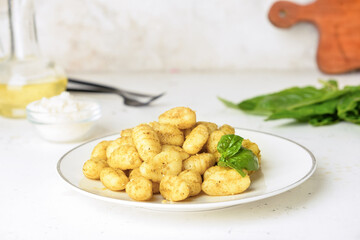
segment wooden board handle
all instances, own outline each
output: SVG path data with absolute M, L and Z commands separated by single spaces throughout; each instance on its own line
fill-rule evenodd
M 291 2 L 285 1 L 279 1 L 275 3 L 274 3 L 269 12 L 268 17 L 272 24 L 278 27 L 283 28 L 288 28 L 300 21 L 303 20 L 302 13 L 304 11 L 301 11 L 304 6 L 299 5 Z
M 360 0 L 316 0 L 306 5 L 300 5 L 287 1 L 279 1 L 273 4 L 268 15 L 269 19 L 273 25 L 282 28 L 288 28 L 297 23 L 302 21 L 309 22 L 315 25 L 319 33 L 319 43 L 317 51 L 317 62 L 320 69 L 325 73 L 335 74 L 342 73 L 357 69 L 360 69 Z

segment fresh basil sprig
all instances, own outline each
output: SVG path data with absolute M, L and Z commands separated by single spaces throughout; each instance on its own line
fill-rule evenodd
M 231 157 L 237 153 L 240 149 L 242 144 L 243 138 L 237 135 L 232 134 L 230 135 L 224 135 L 219 142 L 217 148 L 218 152 L 223 156 L 221 157 L 227 158 Z
M 243 170 L 244 169 L 252 171 L 258 170 L 259 166 L 258 159 L 256 155 L 252 151 L 248 149 L 243 147 L 242 144 L 243 138 L 237 135 L 231 134 L 222 136 L 217 146 L 217 149 L 221 156 L 218 163 L 218 166 L 229 167 L 234 169 L 239 172 L 242 177 L 246 176 Z
M 307 122 L 315 126 L 322 126 L 336 123 L 342 121 L 348 121 L 356 124 L 360 124 L 360 85 L 356 86 L 349 86 L 339 89 L 337 81 L 333 80 L 327 81 L 320 81 L 323 87 L 319 88 L 312 86 L 288 88 L 277 92 L 263 95 L 244 100 L 237 104 L 221 98 L 218 98 L 228 107 L 242 110 L 248 113 L 268 116 L 267 120 L 272 120 L 288 118 L 294 119 L 299 122 Z

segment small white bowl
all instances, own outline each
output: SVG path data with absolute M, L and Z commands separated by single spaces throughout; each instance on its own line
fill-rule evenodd
M 83 110 L 70 112 L 42 112 L 37 110 L 35 106 L 41 100 L 30 103 L 26 108 L 27 118 L 35 127 L 35 128 L 41 137 L 49 141 L 56 142 L 71 142 L 84 140 L 85 138 L 90 132 L 93 127 L 95 122 L 101 117 L 101 109 L 99 104 L 91 101 L 83 101 L 89 104 L 90 107 Z

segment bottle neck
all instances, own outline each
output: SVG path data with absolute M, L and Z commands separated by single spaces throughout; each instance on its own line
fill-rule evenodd
M 39 49 L 37 39 L 34 5 L 33 4 L 33 0 L 8 0 L 10 32 L 11 42 L 11 58 L 14 60 L 26 60 L 35 58 L 39 56 Z

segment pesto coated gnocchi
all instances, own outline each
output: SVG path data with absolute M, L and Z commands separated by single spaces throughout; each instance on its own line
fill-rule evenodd
M 238 194 L 247 190 L 251 183 L 251 175 L 254 171 L 243 170 L 242 174 L 231 168 L 216 165 L 221 156 L 217 148 L 221 137 L 234 137 L 235 130 L 232 126 L 225 124 L 221 125 L 205 121 L 197 121 L 195 112 L 191 109 L 186 107 L 177 107 L 169 110 L 160 115 L 157 121 L 141 124 L 121 131 L 118 138 L 111 141 L 103 141 L 98 143 L 91 152 L 90 157 L 83 165 L 83 173 L 85 177 L 95 180 L 100 180 L 105 187 L 112 191 L 125 191 L 129 197 L 136 201 L 150 201 L 154 195 L 159 194 L 168 201 L 182 201 L 190 197 L 196 196 L 202 193 L 212 196 L 220 196 Z M 260 165 L 261 154 L 258 145 L 245 138 L 241 145 L 256 156 Z

